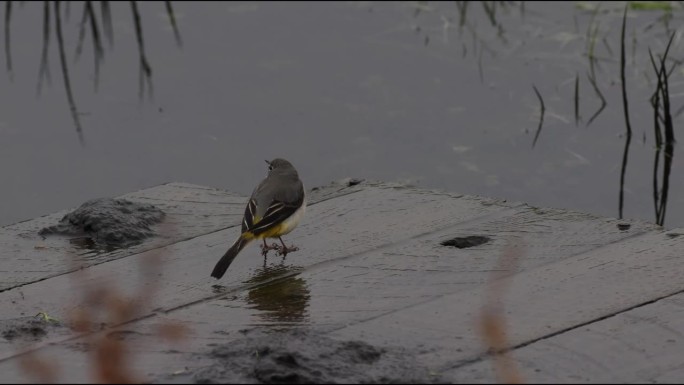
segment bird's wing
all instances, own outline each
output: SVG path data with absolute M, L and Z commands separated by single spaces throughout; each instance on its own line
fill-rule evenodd
M 242 224 L 242 232 L 248 231 L 258 235 L 271 229 L 296 212 L 302 206 L 304 199 L 304 193 L 303 186 L 299 180 L 291 189 L 285 190 L 281 188 L 277 191 L 272 192 L 262 191 L 263 183 L 258 186 L 250 199 L 246 208 Z
M 246 232 L 249 228 L 253 226 L 255 220 L 258 222 L 260 218 L 256 217 L 256 201 L 254 198 L 250 198 L 245 211 L 242 223 L 242 227 L 241 231 L 242 233 Z
M 272 201 L 271 205 L 267 208 L 266 212 L 262 218 L 248 227 L 247 231 L 250 231 L 253 235 L 258 235 L 267 231 L 280 224 L 281 223 L 297 211 L 301 206 L 303 202 L 303 195 L 300 200 L 294 203 L 287 203 L 276 200 Z

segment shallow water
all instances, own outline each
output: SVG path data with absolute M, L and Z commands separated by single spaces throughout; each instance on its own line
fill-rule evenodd
M 112 3 L 113 45 L 104 39 L 104 56 L 96 92 L 93 46 L 89 29 L 78 61 L 75 57 L 82 3 L 71 2 L 69 18 L 62 21 L 71 82 L 83 130 L 84 145 L 80 144 L 65 95 L 55 33 L 50 36 L 49 64 L 51 79 L 36 96 L 42 43 L 42 5 L 37 3 L 13 4 L 11 17 L 11 51 L 13 71 L 0 74 L 0 168 L 4 187 L 0 192 L 0 226 L 76 206 L 92 198 L 116 195 L 170 181 L 181 181 L 226 189 L 247 195 L 267 171 L 262 160 L 285 156 L 297 166 L 308 188 L 345 177 L 401 181 L 423 187 L 523 201 L 535 205 L 573 209 L 617 218 L 625 127 L 620 85 L 620 31 L 623 3 L 554 3 L 470 4 L 464 13 L 453 3 L 391 3 L 353 2 L 322 4 L 173 2 L 183 44 L 178 47 L 162 3 L 139 3 L 147 58 L 152 68 L 153 98 L 139 98 L 139 56 L 129 4 Z M 654 150 L 653 110 L 648 101 L 657 84 L 647 51 L 662 55 L 670 33 L 677 30 L 682 18 L 663 19 L 664 10 L 629 10 L 626 31 L 626 76 L 633 133 L 625 176 L 624 217 L 655 221 L 653 192 Z M 677 176 L 683 162 L 675 146 L 665 227 L 684 226 L 683 181 Z M 587 53 L 593 43 L 595 80 L 608 105 L 589 125 L 586 124 L 602 104 L 588 79 L 591 68 Z M 670 78 L 673 115 L 681 105 L 682 71 L 675 69 Z M 543 129 L 532 147 L 540 116 L 540 102 L 532 86 L 537 88 L 545 103 Z M 681 36 L 676 33 L 669 57 L 677 60 L 682 54 Z M 575 122 L 575 79 L 579 84 L 579 122 Z

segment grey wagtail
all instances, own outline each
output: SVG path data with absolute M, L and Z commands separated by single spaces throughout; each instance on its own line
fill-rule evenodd
M 305 195 L 303 185 L 294 166 L 285 159 L 278 158 L 267 162 L 269 166 L 269 171 L 267 176 L 254 190 L 247 205 L 242 222 L 241 235 L 217 263 L 210 276 L 220 279 L 224 274 L 234 259 L 245 246 L 255 239 L 263 239 L 262 255 L 266 256 L 269 250 L 277 250 L 279 254 L 285 256 L 289 252 L 298 250 L 296 246 L 287 247 L 281 237 L 294 229 L 302 218 L 306 208 Z M 266 238 L 277 238 L 281 241 L 282 247 L 275 243 L 269 247 L 266 243 Z

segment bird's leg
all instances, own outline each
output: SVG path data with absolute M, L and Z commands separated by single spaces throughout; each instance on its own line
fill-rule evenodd
M 261 252 L 262 256 L 266 257 L 269 250 L 269 249 L 266 243 L 265 239 L 263 239 L 263 245 L 261 247 Z
M 288 252 L 293 252 L 298 250 L 298 247 L 297 247 L 293 245 L 289 247 L 287 247 L 281 237 L 278 237 L 282 245 L 282 248 L 279 247 L 278 254 L 281 255 L 286 256 Z

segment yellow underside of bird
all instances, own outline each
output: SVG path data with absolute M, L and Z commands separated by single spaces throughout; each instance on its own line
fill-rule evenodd
M 242 234 L 242 237 L 247 240 L 261 239 L 266 238 L 276 238 L 288 233 L 284 231 L 284 224 L 279 224 L 268 230 L 257 235 L 255 235 L 248 231 Z
M 306 203 L 303 203 L 301 207 L 295 211 L 292 215 L 279 224 L 257 235 L 247 231 L 241 235 L 246 240 L 269 238 L 277 238 L 287 234 L 293 230 L 301 220 L 306 208 Z M 255 217 L 254 224 L 258 224 L 261 218 Z

